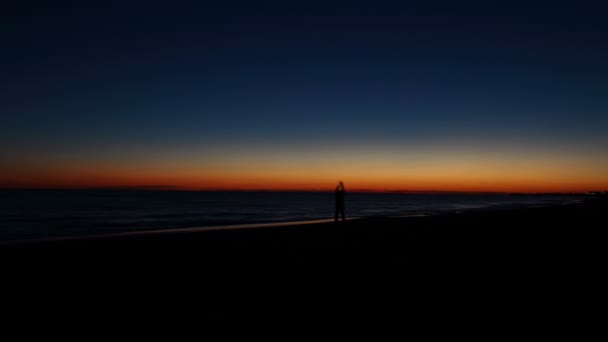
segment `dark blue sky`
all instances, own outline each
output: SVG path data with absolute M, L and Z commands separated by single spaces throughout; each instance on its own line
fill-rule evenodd
M 272 152 L 274 147 L 287 146 L 310 151 L 328 146 L 347 146 L 368 151 L 417 147 L 436 149 L 458 146 L 464 150 L 484 146 L 519 152 L 529 149 L 588 151 L 596 158 L 604 158 L 608 125 L 608 28 L 605 5 L 576 2 L 460 2 L 456 1 L 392 2 L 318 2 L 191 2 L 187 4 L 147 2 L 73 2 L 27 3 L 3 9 L 1 39 L 0 156 L 29 160 L 98 159 L 127 159 L 134 155 L 183 152 L 212 160 L 217 153 L 238 158 L 256 148 Z

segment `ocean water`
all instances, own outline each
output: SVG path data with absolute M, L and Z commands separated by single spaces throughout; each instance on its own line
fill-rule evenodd
M 225 192 L 106 190 L 2 190 L 0 194 L 0 241 L 118 233 L 134 231 L 258 223 L 267 223 L 327 219 L 334 218 L 334 198 L 332 192 Z M 352 193 L 346 192 L 346 213 L 348 217 L 430 215 L 439 213 L 484 208 L 546 205 L 576 201 L 577 197 L 486 194 L 480 195 L 446 194 Z

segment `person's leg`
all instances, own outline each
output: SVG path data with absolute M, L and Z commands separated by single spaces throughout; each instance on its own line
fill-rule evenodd
M 335 219 L 336 223 L 338 221 L 339 209 L 338 205 L 336 205 L 335 208 Z
M 342 220 L 345 221 L 345 208 L 343 207 L 341 207 L 341 210 Z

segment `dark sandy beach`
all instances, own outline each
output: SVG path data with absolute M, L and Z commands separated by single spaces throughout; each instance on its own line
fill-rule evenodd
M 528 315 L 537 310 L 547 313 L 594 300 L 596 292 L 603 284 L 605 251 L 602 231 L 608 200 L 590 199 L 578 204 L 526 209 L 481 210 L 427 217 L 399 218 L 369 218 L 337 223 L 191 233 L 173 233 L 10 245 L 1 248 L 6 284 L 33 297 L 64 301 L 79 292 L 83 301 L 103 305 L 107 297 L 138 303 L 140 309 L 149 305 L 197 303 L 197 307 L 219 315 L 242 313 L 278 305 L 282 313 L 303 314 L 305 307 L 343 302 L 333 308 L 344 314 L 368 304 L 384 306 L 399 302 L 408 309 L 432 310 L 438 306 L 449 312 L 473 308 L 501 312 L 510 308 L 528 308 L 520 315 Z M 320 299 L 332 297 L 329 302 Z

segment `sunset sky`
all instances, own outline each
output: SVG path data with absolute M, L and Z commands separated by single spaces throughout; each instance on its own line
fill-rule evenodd
M 51 1 L 39 4 L 2 9 L 0 67 L 0 188 L 73 188 L 164 185 L 192 189 L 285 189 L 330 190 L 342 179 L 348 190 L 418 190 L 535 192 L 608 190 L 608 22 L 605 8 L 572 1 L 566 8 L 554 2 L 514 2 L 407 1 L 390 3 L 347 1 L 340 5 L 323 2 L 204 1 L 131 4 L 110 1 L 66 3 Z

